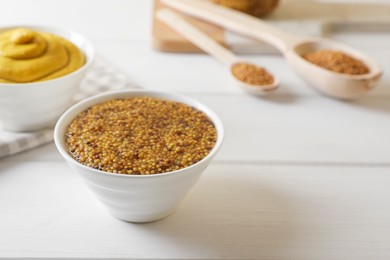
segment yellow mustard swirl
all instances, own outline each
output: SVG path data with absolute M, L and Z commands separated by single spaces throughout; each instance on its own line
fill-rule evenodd
M 69 74 L 84 65 L 85 61 L 85 57 L 78 47 L 65 39 L 56 35 L 50 33 L 33 31 L 26 28 L 16 28 L 18 29 L 9 30 L 0 34 L 0 83 L 24 83 L 42 81 L 53 79 Z

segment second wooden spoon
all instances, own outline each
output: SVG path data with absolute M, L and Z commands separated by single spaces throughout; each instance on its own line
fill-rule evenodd
M 171 10 L 167 9 L 162 9 L 157 14 L 157 18 L 179 33 L 204 51 L 223 63 L 229 66 L 232 76 L 241 88 L 251 94 L 257 95 L 267 93 L 272 90 L 275 90 L 279 85 L 278 80 L 267 72 L 266 70 L 243 60 L 197 28 L 188 22 L 178 14 Z M 268 78 L 274 78 L 266 84 L 252 84 L 245 80 L 246 76 L 240 77 L 243 72 L 245 73 L 246 68 L 252 69 L 250 73 L 259 72 L 264 75 L 268 76 Z M 258 78 L 263 76 L 261 75 L 252 75 Z M 236 71 L 241 71 L 238 75 Z

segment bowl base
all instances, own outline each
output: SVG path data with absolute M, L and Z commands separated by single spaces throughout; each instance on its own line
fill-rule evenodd
M 124 212 L 119 212 L 114 210 L 108 209 L 107 210 L 112 216 L 122 221 L 130 223 L 134 223 L 138 224 L 155 222 L 164 219 L 168 217 L 176 211 L 176 208 L 172 209 L 174 210 L 171 209 L 167 211 L 161 213 L 150 215 L 134 215 Z

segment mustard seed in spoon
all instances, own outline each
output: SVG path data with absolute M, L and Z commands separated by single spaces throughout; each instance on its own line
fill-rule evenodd
M 310 52 L 303 55 L 303 58 L 312 63 L 328 70 L 340 73 L 352 75 L 361 75 L 369 73 L 368 67 L 361 61 L 344 53 L 339 51 L 327 50 L 320 50 L 318 51 Z
M 274 83 L 274 77 L 266 70 L 265 69 L 255 65 L 246 63 L 238 63 L 234 65 L 233 66 L 231 70 L 234 76 L 239 80 L 250 85 L 257 86 L 263 86 L 270 85 Z

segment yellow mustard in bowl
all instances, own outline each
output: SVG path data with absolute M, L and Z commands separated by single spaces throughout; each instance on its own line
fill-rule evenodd
M 72 43 L 62 37 L 46 32 L 40 32 L 25 28 L 18 28 L 6 31 L 0 34 L 0 83 L 26 83 L 42 81 L 53 79 L 66 75 L 76 70 L 84 65 L 85 61 L 85 57 L 81 50 Z

